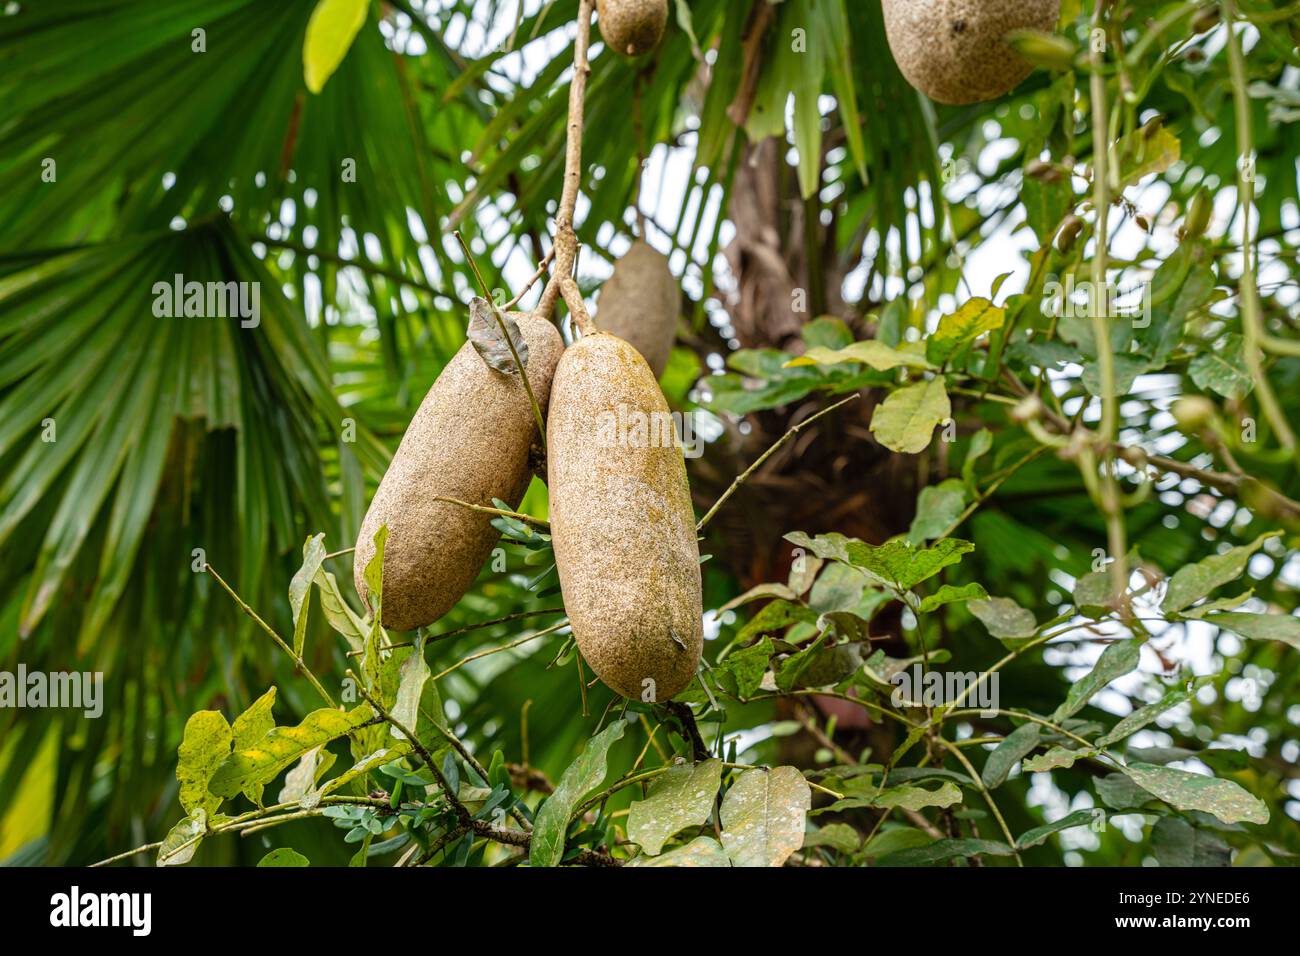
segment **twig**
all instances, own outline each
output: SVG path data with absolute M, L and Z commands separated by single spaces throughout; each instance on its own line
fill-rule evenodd
M 1016 841 L 990 792 L 982 780 L 980 775 L 959 748 L 952 746 L 951 742 L 938 735 L 938 742 L 961 763 L 975 786 L 984 797 L 1006 840 L 1019 867 L 1023 867 L 1024 863 L 1016 846 Z
M 299 655 L 232 589 L 210 564 L 205 561 L 203 570 L 214 578 L 218 583 L 248 616 L 266 633 L 294 663 L 296 671 L 304 675 L 330 707 L 337 706 L 334 700 L 317 679 Z
M 431 678 L 436 681 L 475 660 L 497 653 L 509 650 L 553 633 L 567 626 L 569 622 L 567 618 L 564 620 L 511 643 L 504 645 L 487 649 L 470 655 L 462 659 Z
M 432 500 L 458 505 L 477 512 L 512 518 L 539 528 L 549 532 L 549 522 L 533 516 L 518 512 L 486 506 L 478 505 L 454 498 L 441 496 L 435 496 Z
M 700 520 L 696 527 L 697 533 L 702 530 L 726 502 L 761 465 L 800 431 L 825 415 L 859 398 L 859 394 L 854 394 L 822 410 L 793 426 L 758 458 L 743 472 L 734 479 L 731 485 Z
M 501 307 L 503 311 L 510 311 L 533 286 L 540 279 L 545 276 L 555 255 L 555 250 L 553 246 L 539 263 L 537 270 L 527 281 L 519 292 L 510 300 Z

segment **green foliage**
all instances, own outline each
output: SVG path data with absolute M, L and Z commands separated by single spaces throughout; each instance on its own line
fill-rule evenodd
M 449 232 L 461 228 L 493 288 L 537 265 L 562 183 L 574 0 L 551 2 L 479 44 L 460 4 L 129 0 L 111 5 L 44 2 L 1 17 L 0 321 L 0 652 L 32 669 L 104 672 L 104 720 L 53 709 L 0 708 L 0 855 L 79 864 L 124 851 L 137 831 L 157 842 L 157 864 L 360 865 L 960 865 L 1286 862 L 1295 856 L 1294 759 L 1300 471 L 1288 423 L 1300 420 L 1295 308 L 1300 111 L 1286 71 L 1296 68 L 1294 27 L 1263 0 L 1238 0 L 1241 22 L 1199 35 L 1164 3 L 1110 3 L 1103 132 L 1091 127 L 1088 12 L 1071 3 L 1036 75 L 998 102 L 952 109 L 923 100 L 894 68 L 876 3 L 678 0 L 661 49 L 638 65 L 596 49 L 586 102 L 579 280 L 588 292 L 637 221 L 683 276 L 683 323 L 664 392 L 722 429 L 690 469 L 698 503 L 717 495 L 769 440 L 837 396 L 865 396 L 758 468 L 705 535 L 710 641 L 698 680 L 670 705 L 623 701 L 594 684 L 565 627 L 540 480 L 519 508 L 537 520 L 496 517 L 502 548 L 458 608 L 421 634 L 391 635 L 378 625 L 383 543 L 366 575 L 376 607 L 355 600 L 349 551 L 368 496 L 424 392 L 467 336 L 469 271 Z M 260 322 L 157 316 L 155 284 L 174 278 L 258 286 Z M 677 207 L 641 191 L 639 156 L 668 154 L 688 170 Z M 1107 144 L 1110 244 L 1099 262 L 1097 140 Z M 1250 43 L 1245 83 L 1232 76 L 1228 30 Z M 1116 302 L 1102 317 L 1088 311 L 1094 269 Z M 769 199 L 788 235 L 748 227 Z M 1181 396 L 1210 403 L 1197 422 L 1168 412 Z M 1052 809 L 1027 798 L 1031 773 L 1052 787 Z M 1142 819 L 1142 839 L 1108 821 L 1117 813 Z M 232 838 L 280 824 L 274 845 Z

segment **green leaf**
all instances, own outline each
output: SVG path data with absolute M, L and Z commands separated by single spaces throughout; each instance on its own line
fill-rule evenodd
M 755 645 L 735 652 L 728 657 L 725 664 L 728 669 L 736 678 L 738 687 L 738 695 L 742 698 L 748 698 L 758 691 L 769 665 L 774 649 L 771 639 L 765 636 Z
M 1155 799 L 1153 795 L 1142 788 L 1127 776 L 1121 773 L 1113 773 L 1096 780 L 1097 793 L 1103 803 L 1116 810 L 1131 810 L 1141 807 Z
M 787 585 L 779 583 L 765 583 L 758 585 L 739 595 L 717 609 L 717 615 L 721 615 L 726 612 L 756 600 L 778 598 L 789 601 L 797 601 L 800 595 Z
M 1026 773 L 1045 772 L 1057 769 L 1067 769 L 1073 766 L 1076 761 L 1095 754 L 1096 750 L 1076 750 L 1061 746 L 1054 746 L 1045 753 L 1026 760 L 1023 768 Z
M 788 368 L 816 365 L 834 365 L 846 363 L 865 364 L 877 371 L 887 371 L 901 367 L 921 369 L 930 369 L 934 367 L 924 356 L 904 348 L 894 348 L 878 340 L 857 341 L 838 350 L 820 346 L 807 349 L 803 355 L 791 359 L 784 364 Z
M 1281 533 L 1275 531 L 1262 534 L 1249 544 L 1235 547 L 1224 553 L 1210 556 L 1194 564 L 1181 567 L 1170 580 L 1160 608 L 1166 613 L 1176 613 L 1190 606 L 1222 585 L 1238 578 L 1245 570 L 1252 555 L 1261 548 L 1267 540 Z
M 969 300 L 954 312 L 943 316 L 936 329 L 927 339 L 927 358 L 933 363 L 942 365 L 964 348 L 986 333 L 1002 327 L 1005 322 L 1005 310 L 984 298 L 977 297 Z
M 1131 672 L 1137 667 L 1140 659 L 1140 645 L 1135 638 L 1116 642 L 1107 646 L 1090 672 L 1071 686 L 1065 701 L 1052 715 L 1053 722 L 1058 723 L 1074 715 L 1086 705 L 1090 699 L 1114 680 Z
M 625 720 L 617 719 L 597 735 L 588 740 L 578 758 L 564 771 L 554 791 L 541 805 L 535 819 L 529 857 L 530 866 L 556 866 L 562 861 L 570 816 L 585 796 L 602 783 L 607 771 L 606 762 L 609 748 L 623 736 L 626 726 Z
M 269 852 L 257 863 L 257 867 L 309 867 L 310 863 L 307 857 L 290 848 L 278 848 Z
M 386 524 L 381 524 L 374 534 L 373 541 L 375 548 L 375 552 L 364 568 L 363 576 L 367 589 L 370 602 L 373 606 L 375 623 L 381 621 L 382 596 L 383 584 L 383 568 L 385 544 L 388 536 L 388 530 Z
M 1179 810 L 1199 810 L 1214 816 L 1224 823 L 1248 822 L 1261 824 L 1269 822 L 1270 814 L 1266 804 L 1232 781 L 1145 763 L 1133 763 L 1121 769 L 1138 786 Z
M 319 0 L 308 22 L 303 49 L 304 80 L 309 90 L 318 95 L 343 60 L 366 19 L 370 0 Z
M 975 617 L 981 621 L 990 635 L 1001 640 L 1018 641 L 1032 638 L 1035 634 L 1038 626 L 1033 613 L 1023 608 L 1012 599 L 1003 597 L 992 597 L 987 600 L 968 602 L 967 607 Z
M 916 512 L 907 535 L 908 543 L 919 545 L 930 539 L 939 537 L 952 525 L 961 514 L 965 505 L 966 488 L 960 479 L 948 479 L 938 484 L 923 488 L 917 498 Z
M 800 603 L 777 599 L 764 606 L 738 633 L 736 639 L 740 643 L 746 643 L 758 635 L 782 631 L 796 623 L 815 624 L 818 614 Z
M 688 827 L 703 825 L 711 815 L 720 785 L 723 769 L 722 760 L 711 759 L 695 764 L 682 764 L 671 767 L 654 782 L 647 797 L 631 805 L 627 823 L 628 839 L 639 845 L 647 855 L 658 855 L 667 840 Z
M 431 673 L 424 655 L 424 637 L 417 637 L 414 649 L 400 665 L 398 690 L 391 711 L 392 717 L 414 733 L 419 733 L 416 729 L 420 716 L 419 707 L 424 687 Z M 399 740 L 405 739 L 405 735 L 395 727 L 390 725 L 391 736 Z
M 863 854 L 869 859 L 886 856 L 898 851 L 926 845 L 931 842 L 931 837 L 921 830 L 911 827 L 897 826 L 891 829 L 886 829 L 871 838 L 863 848 Z
M 1124 137 L 1116 144 L 1116 152 L 1120 158 L 1119 174 L 1122 186 L 1131 185 L 1148 175 L 1167 171 L 1180 158 L 1181 146 L 1179 139 L 1163 126 L 1152 133 L 1145 128 L 1135 130 Z
M 323 533 L 308 538 L 303 549 L 303 563 L 291 580 L 289 588 L 289 598 L 294 628 L 293 648 L 295 655 L 301 657 L 304 644 L 309 612 L 310 587 L 317 574 L 326 555 Z
M 862 647 L 856 643 L 825 645 L 826 636 L 825 632 L 814 642 L 782 663 L 776 674 L 776 685 L 779 690 L 786 692 L 803 687 L 825 687 L 839 682 L 855 672 L 862 664 Z M 843 626 L 844 620 L 856 621 L 861 620 L 842 612 L 832 615 L 828 615 L 828 619 Z
M 1240 399 L 1251 391 L 1253 383 L 1246 365 L 1242 337 L 1234 333 L 1225 336 L 1224 341 L 1196 355 L 1189 364 L 1189 372 L 1194 383 L 1200 388 L 1213 391 L 1229 399 Z
M 928 613 L 948 604 L 987 599 L 988 595 L 983 586 L 977 583 L 972 583 L 963 586 L 943 585 L 934 593 L 923 598 L 919 606 L 919 611 L 923 614 Z
M 1210 831 L 1192 825 L 1179 817 L 1166 816 L 1158 819 L 1151 832 L 1151 850 L 1162 867 L 1225 867 L 1231 864 L 1231 848 Z
M 332 766 L 336 759 L 334 754 L 322 746 L 313 749 L 302 755 L 296 765 L 289 770 L 276 799 L 277 804 L 297 803 L 306 810 L 318 806 L 323 793 L 316 786 L 317 780 Z
M 1081 577 L 1076 581 L 1073 596 L 1076 607 L 1083 613 L 1095 619 L 1101 618 L 1112 611 L 1116 604 L 1113 588 L 1113 576 L 1109 568 L 1101 571 L 1092 572 Z
M 1005 738 L 990 752 L 981 775 L 985 787 L 991 790 L 1002 785 L 1016 764 L 1035 749 L 1041 738 L 1042 726 L 1037 723 L 1026 723 L 1015 730 Z
M 268 783 L 307 753 L 333 740 L 346 735 L 371 719 L 373 714 L 369 705 L 363 704 L 347 712 L 325 708 L 310 712 L 296 727 L 277 727 L 268 732 L 257 745 L 232 752 L 212 776 L 207 788 L 214 794 L 224 797 L 233 796 L 251 785 Z
M 880 857 L 877 861 L 877 866 L 925 866 L 946 862 L 953 859 L 981 855 L 1010 856 L 1014 849 L 1005 843 L 979 839 L 942 839 L 921 846 L 899 850 Z
M 758 768 L 742 772 L 723 798 L 720 814 L 723 845 L 734 866 L 755 867 L 779 867 L 803 845 L 807 813 L 811 806 L 811 790 L 801 772 L 793 767 L 784 766 L 770 769 Z
M 368 628 L 347 603 L 340 592 L 335 576 L 322 568 L 317 573 L 314 582 L 318 588 L 322 611 L 331 627 L 347 641 L 350 650 L 360 653 L 364 651 L 368 632 Z
M 975 474 L 975 467 L 979 459 L 985 455 L 992 447 L 993 440 L 991 431 L 986 428 L 981 428 L 971 438 L 969 446 L 961 468 L 962 479 L 970 496 L 975 496 L 977 492 L 977 486 Z
M 860 180 L 865 184 L 868 180 L 867 168 L 867 154 L 856 97 L 855 77 L 857 73 L 853 65 L 851 35 L 842 2 L 814 3 L 814 11 L 821 14 L 822 20 L 823 45 L 827 51 L 826 64 L 842 120 L 840 128 L 844 129 L 849 152 Z
M 1177 688 L 1166 693 L 1160 700 L 1137 709 L 1119 721 L 1113 729 L 1095 741 L 1097 747 L 1103 748 L 1121 740 L 1156 720 L 1162 713 L 1191 699 L 1195 695 L 1196 687 L 1190 688 Z
M 842 853 L 852 853 L 858 850 L 862 841 L 862 835 L 850 825 L 843 823 L 832 823 L 807 833 L 804 840 L 804 848 L 821 847 L 829 847 Z
M 186 722 L 178 752 L 177 778 L 179 782 L 179 795 L 182 806 L 189 813 L 201 808 L 210 814 L 216 811 L 223 800 L 209 792 L 209 782 L 230 754 L 232 741 L 232 731 L 225 717 L 219 711 L 201 711 L 192 715 Z
M 731 862 L 726 853 L 716 840 L 707 836 L 699 836 L 687 844 L 658 856 L 642 855 L 628 862 L 626 866 L 637 867 L 730 867 Z
M 931 807 L 945 808 L 962 802 L 961 790 L 952 781 L 943 781 L 935 790 L 928 790 L 920 786 L 906 785 L 882 789 L 870 799 L 871 805 L 883 808 L 899 808 L 907 810 L 919 810 Z
M 879 442 L 890 450 L 906 454 L 917 454 L 929 446 L 934 428 L 951 416 L 951 406 L 943 378 L 936 377 L 897 390 L 875 409 L 870 427 Z
M 1037 827 L 1025 832 L 1016 841 L 1017 848 L 1022 850 L 1031 848 L 1045 842 L 1050 835 L 1064 830 L 1086 825 L 1091 826 L 1099 816 L 1104 820 L 1104 812 L 1093 809 L 1079 809 L 1054 822 Z
M 974 544 L 955 538 L 945 539 L 928 548 L 916 548 L 903 539 L 895 539 L 878 547 L 835 533 L 810 538 L 802 532 L 793 532 L 785 535 L 786 540 L 811 551 L 819 557 L 840 561 L 869 572 L 877 581 L 903 591 L 909 590 L 946 567 L 960 562 L 963 555 L 974 550 Z
M 1236 612 L 1217 612 L 1205 615 L 1204 620 L 1208 623 L 1228 629 L 1246 638 L 1257 640 L 1271 640 L 1284 642 L 1300 650 L 1300 619 L 1290 614 L 1259 614 Z
M 207 812 L 201 807 L 195 807 L 190 814 L 172 827 L 161 843 L 156 861 L 157 867 L 183 865 L 190 861 L 201 843 L 207 828 Z

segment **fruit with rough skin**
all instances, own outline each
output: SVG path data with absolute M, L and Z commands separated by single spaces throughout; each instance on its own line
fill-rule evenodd
M 551 532 L 564 602 L 579 650 L 602 682 L 627 698 L 665 702 L 686 687 L 695 676 L 703 644 L 701 579 L 695 521 L 683 457 L 663 393 L 640 352 L 618 337 L 598 330 L 567 348 L 556 370 L 547 429 Z
M 442 371 L 420 405 L 368 509 L 355 546 L 354 575 L 358 593 L 370 604 L 363 570 L 374 554 L 373 536 L 381 525 L 389 527 L 384 556 L 381 624 L 399 632 L 428 625 L 450 610 L 470 588 L 501 534 L 490 525 L 491 516 L 438 498 L 449 498 L 489 508 L 496 497 L 517 508 L 531 480 L 528 449 L 537 439 L 537 422 L 519 374 L 491 369 L 468 340 Z M 528 314 L 512 313 L 528 346 L 527 376 L 535 397 L 544 412 L 563 342 L 552 323 Z
M 1053 31 L 1060 14 L 1060 0 L 882 0 L 887 39 L 901 72 L 910 84 L 934 100 L 945 104 L 967 104 L 995 99 L 1017 86 L 1032 72 L 1033 66 L 1014 51 L 1005 39 L 1009 32 L 1019 30 Z
M 597 0 L 598 26 L 602 37 L 607 45 L 616 52 L 628 58 L 638 57 L 655 48 L 663 37 L 668 15 L 668 0 Z
M 680 306 L 680 291 L 664 256 L 643 239 L 638 239 L 615 266 L 613 273 L 601 289 L 595 321 L 599 328 L 623 339 L 635 347 L 645 358 L 656 378 L 661 376 L 668 361 L 675 338 Z

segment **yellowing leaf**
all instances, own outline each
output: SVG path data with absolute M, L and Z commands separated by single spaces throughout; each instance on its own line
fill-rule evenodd
M 319 0 L 308 22 L 303 49 L 304 79 L 311 93 L 320 93 L 325 84 L 341 63 L 365 21 L 370 0 Z
M 987 299 L 977 297 L 969 300 L 954 312 L 942 317 L 935 331 L 927 340 L 927 357 L 931 362 L 942 364 L 985 333 L 1002 327 L 1005 321 L 1005 310 L 993 304 Z
M 209 781 L 230 753 L 232 740 L 232 731 L 224 716 L 219 711 L 201 711 L 192 715 L 186 723 L 178 750 L 178 762 L 176 774 L 180 785 L 179 794 L 181 804 L 188 813 L 201 809 L 212 813 L 221 804 L 221 798 L 208 792 Z
M 785 367 L 795 367 L 821 364 L 826 365 L 849 363 L 867 364 L 876 371 L 885 371 L 900 367 L 907 367 L 923 369 L 932 367 L 924 357 L 916 353 L 894 348 L 878 340 L 858 341 L 838 350 L 820 346 L 808 349 L 804 354 L 785 363 Z
M 1173 133 L 1162 127 L 1152 133 L 1144 126 L 1125 136 L 1117 145 L 1117 151 L 1120 157 L 1120 177 L 1122 186 L 1132 185 L 1148 175 L 1165 172 L 1179 160 L 1181 151 L 1180 141 Z
M 951 415 L 951 406 L 943 379 L 937 377 L 896 390 L 875 410 L 870 428 L 880 443 L 891 450 L 907 454 L 915 454 L 924 450 L 930 442 L 934 428 Z
M 255 784 L 266 784 L 309 751 L 351 732 L 372 718 L 371 708 L 364 704 L 346 712 L 325 707 L 307 714 L 297 727 L 277 727 L 267 733 L 256 746 L 233 751 L 212 776 L 208 786 L 212 793 L 221 796 L 231 796 Z

